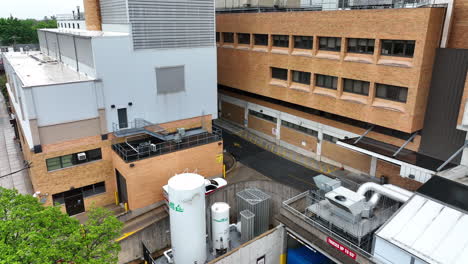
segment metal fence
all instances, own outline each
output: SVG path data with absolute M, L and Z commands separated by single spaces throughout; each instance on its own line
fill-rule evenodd
M 339 228 L 330 222 L 326 224 L 326 221 L 319 221 L 311 217 L 306 214 L 306 208 L 311 205 L 318 202 L 324 198 L 314 191 L 307 191 L 289 199 L 283 202 L 282 207 L 297 217 L 324 233 L 332 237 L 340 240 L 344 244 L 350 248 L 358 252 L 362 255 L 368 258 L 372 258 L 371 251 L 371 241 L 369 240 L 362 243 L 364 241 L 359 240 L 342 233 Z M 397 210 L 398 206 L 394 204 L 375 214 L 375 220 L 385 220 L 391 217 Z M 373 237 L 369 237 L 370 240 Z
M 61 21 L 78 20 L 85 20 L 85 14 L 84 12 L 80 12 L 79 15 L 76 11 L 75 13 L 67 14 L 57 14 L 56 17 L 57 21 Z
M 150 144 L 151 137 L 149 137 L 147 144 L 141 143 L 137 146 L 133 146 L 132 142 L 128 142 L 120 143 L 112 145 L 112 148 L 124 161 L 129 162 L 135 161 L 155 156 L 162 155 L 181 150 L 199 146 L 222 140 L 222 131 L 216 128 L 213 128 L 212 132 L 205 132 L 195 135 L 184 137 L 181 142 L 167 141 L 155 144 Z

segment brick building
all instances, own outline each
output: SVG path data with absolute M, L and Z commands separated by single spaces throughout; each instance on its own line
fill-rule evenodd
M 460 155 L 452 155 L 465 145 L 466 132 L 460 124 L 462 117 L 457 119 L 467 98 L 461 95 L 467 88 L 466 78 L 468 44 L 466 40 L 466 1 L 456 0 L 433 5 L 420 2 L 413 5 L 400 5 L 378 6 L 384 1 L 376 1 L 374 6 L 360 6 L 358 2 L 349 4 L 348 8 L 339 8 L 337 0 L 334 8 L 319 6 L 294 9 L 268 8 L 218 9 L 217 14 L 218 80 L 220 116 L 276 143 L 310 157 L 362 174 L 384 178 L 387 182 L 415 190 L 433 175 L 445 170 L 456 168 L 463 160 Z
M 186 171 L 196 171 L 207 178 L 222 174 L 222 136 L 211 128 L 211 120 L 217 117 L 216 93 L 216 50 L 214 36 L 214 3 L 210 1 L 196 9 L 187 10 L 186 6 L 174 4 L 171 14 L 156 13 L 158 1 L 150 1 L 142 6 L 140 1 L 118 1 L 119 7 L 106 1 L 85 0 L 86 28 L 63 21 L 58 22 L 60 28 L 38 30 L 41 52 L 4 53 L 4 60 L 12 109 L 25 160 L 30 164 L 29 171 L 34 190 L 45 204 L 59 203 L 71 215 L 83 212 L 93 204 L 102 206 L 114 203 L 126 204 L 130 210 L 142 208 L 162 200 L 162 187 L 172 175 Z M 200 23 L 198 29 L 206 34 L 187 32 L 178 17 L 182 14 L 191 16 L 194 23 L 201 21 L 212 21 L 212 23 Z M 162 22 L 172 25 L 170 31 L 159 34 L 153 30 Z M 146 21 L 143 26 L 139 21 Z

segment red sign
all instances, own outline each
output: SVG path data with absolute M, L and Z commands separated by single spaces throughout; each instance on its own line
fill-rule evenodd
M 356 260 L 356 253 L 352 251 L 348 248 L 340 244 L 340 243 L 329 237 L 327 237 L 327 243 L 329 244 L 346 255 L 350 257 L 355 260 Z

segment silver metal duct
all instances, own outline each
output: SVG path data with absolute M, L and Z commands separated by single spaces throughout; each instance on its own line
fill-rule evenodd
M 368 201 L 374 208 L 377 203 L 382 195 L 399 202 L 405 203 L 413 194 L 412 192 L 406 190 L 391 184 L 381 185 L 375 183 L 369 182 L 362 185 L 358 188 L 357 193 L 361 195 L 365 195 L 369 191 L 374 191 L 374 193 Z

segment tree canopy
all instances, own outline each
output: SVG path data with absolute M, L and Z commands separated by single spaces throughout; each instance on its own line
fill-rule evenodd
M 47 19 L 39 21 L 38 20 L 30 19 L 21 20 L 13 17 L 7 18 L 0 18 L 0 44 L 3 45 L 21 44 L 38 43 L 37 29 L 44 28 L 57 28 L 57 23 L 55 19 Z
M 115 240 L 121 233 L 122 224 L 109 210 L 102 208 L 94 208 L 88 211 L 89 220 L 84 224 L 80 224 L 78 220 L 63 213 L 58 206 L 50 207 L 42 206 L 37 199 L 29 195 L 21 195 L 15 190 L 11 190 L 0 187 L 0 264 L 54 264 L 58 263 L 69 264 L 110 264 L 117 263 L 120 246 Z

